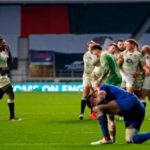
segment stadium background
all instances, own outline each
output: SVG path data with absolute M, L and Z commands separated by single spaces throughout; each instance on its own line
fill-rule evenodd
M 73 91 L 82 91 L 80 86 L 82 81 L 83 63 L 82 58 L 83 54 L 86 50 L 86 41 L 93 39 L 103 45 L 104 49 L 106 49 L 109 43 L 113 41 L 115 42 L 119 39 L 124 39 L 133 37 L 139 41 L 140 45 L 149 44 L 150 34 L 150 2 L 147 0 L 142 1 L 136 0 L 129 1 L 125 0 L 120 1 L 116 0 L 96 0 L 92 1 L 88 0 L 76 0 L 78 1 L 71 0 L 67 1 L 59 0 L 54 1 L 52 0 L 45 0 L 41 1 L 37 0 L 11 0 L 13 1 L 5 0 L 6 1 L 0 0 L 0 16 L 1 20 L 0 25 L 0 35 L 3 36 L 11 47 L 15 63 L 11 72 L 11 76 L 12 82 L 17 84 L 16 91 L 29 91 L 34 90 L 40 91 L 43 85 L 39 84 L 46 84 L 47 86 L 46 91 L 58 91 L 55 89 L 60 89 L 60 91 L 66 91 L 65 86 L 69 84 L 68 90 Z M 60 84 L 63 84 L 61 88 Z

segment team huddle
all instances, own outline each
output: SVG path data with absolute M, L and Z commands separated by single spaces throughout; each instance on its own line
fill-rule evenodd
M 83 93 L 81 103 L 81 111 L 79 117 L 81 121 L 84 117 L 84 111 L 87 104 L 91 110 L 90 119 L 98 120 L 100 125 L 103 136 L 102 140 L 90 143 L 93 145 L 106 144 L 111 143 L 115 143 L 116 128 L 114 115 L 118 114 L 124 121 L 126 129 L 126 133 L 125 138 L 127 143 L 141 143 L 145 141 L 150 138 L 150 132 L 142 134 L 139 134 L 138 132 L 144 119 L 145 113 L 146 102 L 146 98 L 150 99 L 150 46 L 145 45 L 140 48 L 136 40 L 132 39 L 128 39 L 124 41 L 122 40 L 117 41 L 117 43 L 113 43 L 109 45 L 108 50 L 103 50 L 100 44 L 90 40 L 87 44 L 87 50 L 83 57 L 84 64 L 83 81 Z

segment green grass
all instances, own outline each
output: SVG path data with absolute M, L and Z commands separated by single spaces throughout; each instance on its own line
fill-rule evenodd
M 91 146 L 90 142 L 98 140 L 102 137 L 101 133 L 99 129 L 99 125 L 97 121 L 89 120 L 89 110 L 87 107 L 85 115 L 85 119 L 81 121 L 78 118 L 80 107 L 80 103 L 81 93 L 16 93 L 16 115 L 24 120 L 20 122 L 14 122 L 8 121 L 8 115 L 7 100 L 6 95 L 0 103 L 0 149 L 3 150 L 58 150 L 71 150 L 69 149 L 78 150 L 109 150 L 107 149 L 115 150 L 125 150 L 130 149 L 134 150 L 138 149 L 143 150 L 148 149 L 150 142 L 149 140 L 143 144 L 131 144 L 129 145 L 125 143 L 124 136 L 124 131 L 125 131 L 123 122 L 116 119 L 117 129 L 117 140 L 115 144 L 111 145 Z M 150 131 L 150 121 L 147 119 L 150 118 L 150 114 L 148 114 L 145 119 L 141 129 L 142 132 Z M 150 112 L 150 105 L 147 101 L 148 106 L 147 108 L 147 112 Z

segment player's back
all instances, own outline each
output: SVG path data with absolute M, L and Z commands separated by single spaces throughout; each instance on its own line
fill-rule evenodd
M 107 91 L 106 92 L 108 96 L 111 95 L 116 99 L 114 100 L 122 100 L 126 97 L 132 96 L 133 94 L 128 92 L 125 90 L 113 85 L 109 84 L 101 84 L 100 89 L 101 90 Z
M 107 95 L 106 98 L 108 101 L 111 100 L 115 100 L 121 109 L 122 111 L 127 112 L 135 107 L 139 108 L 140 109 L 145 109 L 142 107 L 144 107 L 142 103 L 140 101 L 137 96 L 133 94 L 128 92 L 125 90 L 113 85 L 102 84 L 100 88 L 102 90 L 106 91 Z M 112 99 L 113 98 L 115 99 Z

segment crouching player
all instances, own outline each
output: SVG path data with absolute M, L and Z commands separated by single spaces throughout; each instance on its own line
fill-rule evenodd
M 102 139 L 95 142 L 92 142 L 91 145 L 109 144 L 112 143 L 109 133 L 108 129 L 107 122 L 106 114 L 116 114 L 121 115 L 124 117 L 124 121 L 126 129 L 126 133 L 125 138 L 127 143 L 141 143 L 149 139 L 150 139 L 150 132 L 145 133 L 141 134 L 137 132 L 139 131 L 145 115 L 145 109 L 143 105 L 138 98 L 138 97 L 133 94 L 126 91 L 118 87 L 113 85 L 101 84 L 99 87 L 98 96 L 92 100 L 93 110 L 97 113 L 100 126 L 102 131 L 103 137 Z

